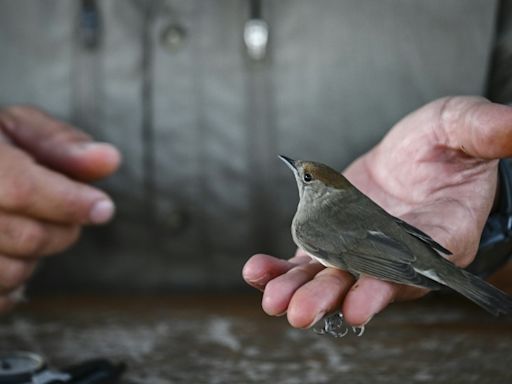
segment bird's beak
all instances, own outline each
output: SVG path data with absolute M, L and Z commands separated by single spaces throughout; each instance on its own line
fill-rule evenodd
M 295 175 L 297 173 L 297 169 L 295 164 L 295 160 L 292 159 L 283 155 L 279 155 L 278 157 L 292 170 Z

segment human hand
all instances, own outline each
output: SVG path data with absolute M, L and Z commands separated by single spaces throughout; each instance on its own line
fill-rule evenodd
M 109 144 L 95 142 L 84 133 L 32 107 L 11 107 L 0 111 L 0 313 L 9 309 L 14 305 L 12 293 L 22 286 L 32 273 L 39 257 L 49 255 L 64 250 L 77 240 L 82 226 L 90 224 L 104 224 L 114 215 L 114 205 L 111 199 L 103 192 L 85 183 L 100 179 L 109 175 L 116 170 L 120 162 L 120 153 Z
M 466 266 L 475 258 L 481 233 L 495 198 L 498 158 L 512 156 L 512 108 L 492 103 L 482 98 L 472 97 L 451 97 L 437 100 L 408 115 L 396 125 L 376 147 L 350 165 L 344 173 L 353 184 L 393 215 L 397 216 L 426 232 L 454 254 L 448 258 L 460 267 Z M 270 315 L 280 315 L 286 313 L 291 326 L 302 328 L 311 326 L 327 313 L 340 308 L 346 320 L 353 325 L 363 325 L 393 301 L 419 298 L 428 292 L 424 289 L 391 283 L 364 276 L 357 281 L 347 272 L 323 267 L 309 258 L 302 250 L 298 250 L 296 256 L 287 262 L 267 255 L 255 255 L 246 264 L 243 271 L 244 279 L 251 285 L 264 291 L 262 303 L 264 311 Z

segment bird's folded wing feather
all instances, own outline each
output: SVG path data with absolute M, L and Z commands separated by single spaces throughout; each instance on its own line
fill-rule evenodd
M 357 274 L 365 274 L 386 280 L 432 288 L 439 288 L 438 284 L 417 273 L 412 265 L 416 259 L 412 253 L 405 244 L 389 236 L 378 230 L 379 226 L 374 224 L 383 217 L 378 215 L 371 221 L 363 220 L 368 223 L 370 228 L 358 227 L 356 223 L 364 221 L 355 219 L 347 221 L 351 224 L 344 228 L 339 226 L 339 221 L 333 220 L 326 220 L 321 228 L 314 220 L 303 223 L 296 236 L 304 249 L 316 256 L 323 258 L 330 264 Z M 350 216 L 350 209 L 345 208 L 342 214 Z M 388 224 L 395 225 L 391 219 Z M 336 223 L 336 229 L 332 223 Z
M 434 240 L 427 234 L 417 228 L 398 218 L 393 217 L 396 223 L 400 226 L 407 232 L 411 235 L 417 238 L 429 246 L 436 251 L 442 254 L 447 255 L 451 255 L 452 253 Z
M 372 276 L 381 279 L 406 284 L 419 286 L 434 289 L 439 288 L 439 284 L 417 272 L 413 265 L 415 258 L 403 248 L 401 244 L 391 239 L 384 236 L 371 234 L 366 241 L 362 242 L 356 247 L 349 251 L 345 252 L 342 256 L 352 272 Z

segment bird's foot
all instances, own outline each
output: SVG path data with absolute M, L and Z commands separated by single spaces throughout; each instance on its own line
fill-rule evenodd
M 363 335 L 365 331 L 365 325 L 361 325 L 363 326 L 352 326 L 352 330 L 355 335 L 359 337 Z
M 337 311 L 328 315 L 323 318 L 313 327 L 313 331 L 317 334 L 322 335 L 329 335 L 336 338 L 341 338 L 347 335 L 351 330 L 353 334 L 359 337 L 363 335 L 365 329 L 364 325 L 359 327 L 356 327 L 347 325 L 341 312 Z M 323 324 L 319 323 L 323 322 Z

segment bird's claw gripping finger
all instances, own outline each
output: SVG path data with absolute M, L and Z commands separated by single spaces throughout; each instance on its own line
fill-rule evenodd
M 347 335 L 349 331 L 349 327 L 346 326 L 344 320 L 342 312 L 336 312 L 326 316 L 319 321 L 324 323 L 313 328 L 315 333 L 322 335 L 327 334 L 337 338 L 343 337 Z
M 351 327 L 346 324 L 342 313 L 338 311 L 330 314 L 326 316 L 319 321 L 324 323 L 323 324 L 314 326 L 313 331 L 320 335 L 328 334 L 336 338 L 341 338 L 347 335 L 351 329 L 353 334 L 359 337 L 363 335 L 365 329 L 364 325 L 359 327 Z
M 352 329 L 353 333 L 357 336 L 359 337 L 363 335 L 365 331 L 365 326 L 363 325 L 361 326 L 353 326 Z

